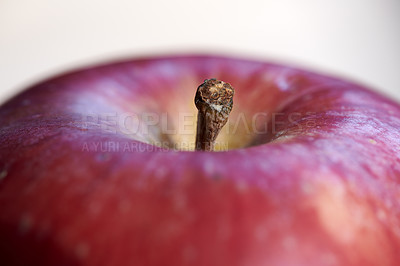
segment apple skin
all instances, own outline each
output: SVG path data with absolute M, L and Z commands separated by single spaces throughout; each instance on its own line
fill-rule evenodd
M 260 265 L 400 265 L 400 105 L 395 102 L 354 83 L 286 66 L 244 59 L 202 55 L 138 58 L 89 68 L 62 75 L 33 86 L 0 107 L 0 261 L 5 265 Z M 150 139 L 158 137 L 156 133 L 128 135 L 120 131 L 118 125 L 104 119 L 97 119 L 95 115 L 152 112 L 159 114 L 165 112 L 174 117 L 180 112 L 195 112 L 193 100 L 196 87 L 206 78 L 217 78 L 231 83 L 236 90 L 232 122 L 242 113 L 248 118 L 259 112 L 268 113 L 268 118 L 258 124 L 269 123 L 268 133 L 234 135 L 226 139 L 237 138 L 243 147 L 221 152 L 196 152 L 167 149 L 152 145 Z M 272 121 L 273 112 L 280 112 Z M 96 147 L 96 143 L 104 144 L 103 148 Z

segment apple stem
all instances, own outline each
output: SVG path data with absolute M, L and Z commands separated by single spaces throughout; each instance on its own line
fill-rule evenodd
M 215 141 L 220 131 L 227 121 L 233 106 L 233 102 L 234 88 L 228 83 L 214 79 L 207 79 L 198 87 L 195 98 L 195 104 L 198 110 L 197 132 L 196 137 L 195 149 L 199 151 L 213 151 Z

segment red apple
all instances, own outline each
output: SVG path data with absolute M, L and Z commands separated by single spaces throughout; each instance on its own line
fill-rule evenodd
M 319 265 L 400 265 L 400 105 L 354 83 L 286 66 L 241 59 L 210 56 L 178 56 L 139 59 L 83 69 L 48 80 L 32 87 L 5 103 L 0 109 L 0 260 L 2 265 L 230 265 Z M 194 152 L 196 110 L 193 100 L 197 86 L 207 78 L 216 78 L 230 83 L 236 90 L 232 114 L 217 142 L 218 152 Z

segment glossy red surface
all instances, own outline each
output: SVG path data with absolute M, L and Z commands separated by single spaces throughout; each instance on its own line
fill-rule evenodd
M 140 59 L 85 69 L 60 76 L 36 85 L 12 99 L 0 108 L 0 260 L 9 265 L 324 265 L 398 265 L 400 260 L 400 108 L 398 104 L 356 84 L 286 66 L 214 56 L 180 56 L 160 58 Z M 170 147 L 194 140 L 193 129 L 184 134 L 179 130 L 172 134 L 164 133 L 161 123 L 147 128 L 141 114 L 167 114 L 169 129 L 178 129 L 180 113 L 195 114 L 193 99 L 196 87 L 206 78 L 217 78 L 231 83 L 236 91 L 229 132 L 222 134 L 221 139 L 233 149 L 219 152 L 177 151 Z M 126 114 L 137 115 L 138 119 L 127 125 Z M 168 149 L 151 145 L 166 141 Z M 260 113 L 253 127 L 245 125 Z

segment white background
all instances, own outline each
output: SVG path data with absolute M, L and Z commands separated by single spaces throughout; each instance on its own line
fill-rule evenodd
M 290 63 L 348 78 L 368 85 L 400 101 L 400 0 L 248 0 L 244 1 L 228 0 L 166 0 L 162 1 L 150 0 L 123 1 L 87 0 L 0 0 L 0 102 L 32 83 L 49 76 L 76 67 L 117 58 L 151 54 L 194 52 L 208 52 L 229 54 Z

